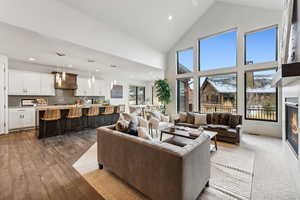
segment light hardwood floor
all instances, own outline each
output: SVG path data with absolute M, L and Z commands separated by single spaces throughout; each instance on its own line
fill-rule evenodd
M 23 132 L 0 136 L 0 199 L 85 199 L 103 199 L 81 176 L 72 166 L 72 165 L 90 146 L 96 142 L 96 132 L 92 131 L 77 133 L 40 140 L 36 139 L 34 131 L 25 131 Z M 296 199 L 300 199 L 300 191 L 297 191 L 294 175 L 290 171 L 288 159 L 286 159 L 286 153 L 283 149 L 283 144 L 280 139 L 243 134 L 241 145 L 253 150 L 255 153 L 255 161 L 252 191 L 252 200 L 269 199 L 287 199 L 291 200 Z
M 35 131 L 26 131 L 23 132 L 0 136 L 0 199 L 10 200 L 17 199 L 35 199 L 39 200 L 44 199 L 59 199 L 64 200 L 89 199 L 103 199 L 81 176 L 71 165 L 96 141 L 96 135 L 95 131 L 78 133 L 39 140 L 35 136 Z

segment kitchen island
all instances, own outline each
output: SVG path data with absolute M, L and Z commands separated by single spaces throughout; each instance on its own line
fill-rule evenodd
M 44 138 L 60 135 L 67 134 L 73 132 L 91 129 L 102 126 L 105 126 L 115 124 L 119 118 L 120 106 L 118 105 L 113 105 L 105 106 L 101 104 L 86 104 L 82 105 L 66 105 L 44 106 L 36 106 L 36 118 L 38 126 L 38 130 L 37 135 L 39 139 Z M 60 115 L 59 119 L 55 120 L 43 120 L 45 112 L 51 110 L 60 110 Z M 67 118 L 69 110 L 79 107 L 82 111 L 82 116 L 72 119 Z M 95 116 L 90 117 L 85 115 L 91 107 L 99 108 L 99 114 Z M 113 107 L 113 111 L 109 113 L 105 112 L 108 107 Z M 71 124 L 71 128 L 67 127 Z

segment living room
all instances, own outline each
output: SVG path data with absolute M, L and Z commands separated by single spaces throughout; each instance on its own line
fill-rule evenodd
M 138 199 L 185 199 L 300 199 L 299 125 L 298 116 L 300 63 L 299 17 L 300 13 L 297 0 L 245 0 L 237 2 L 232 0 L 146 1 L 131 0 L 121 1 L 94 1 L 88 2 L 71 0 L 55 1 L 44 0 L 34 1 L 3 0 L 0 7 L 0 67 L 0 163 L 0 199 L 105 199 L 109 200 Z

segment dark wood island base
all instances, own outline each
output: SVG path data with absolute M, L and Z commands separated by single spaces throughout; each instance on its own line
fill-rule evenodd
M 90 117 L 84 116 L 84 113 L 88 112 L 89 107 L 81 107 L 83 115 L 81 117 L 72 119 L 68 119 L 67 116 L 70 108 L 58 107 L 59 111 L 60 109 L 61 116 L 59 120 L 52 120 L 46 121 L 42 119 L 47 109 L 45 108 L 41 109 L 37 109 L 38 115 L 39 125 L 37 135 L 39 139 L 60 135 L 66 134 L 78 131 L 93 129 L 97 127 L 105 126 L 115 124 L 118 120 L 120 115 L 118 112 L 119 109 L 116 105 L 114 108 L 114 113 L 110 114 L 105 114 L 105 107 L 99 107 L 99 115 Z M 55 109 L 52 106 L 51 109 Z

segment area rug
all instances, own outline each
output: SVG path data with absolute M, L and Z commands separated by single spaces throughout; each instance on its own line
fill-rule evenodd
M 253 176 L 254 160 L 255 154 L 250 150 L 243 147 L 221 143 L 218 143 L 218 151 L 211 153 L 211 170 L 210 187 L 206 188 L 202 194 L 197 198 L 200 200 L 223 199 L 221 200 L 230 199 L 251 199 L 252 180 Z M 124 182 L 113 174 L 105 170 L 98 170 L 97 157 L 97 144 L 94 144 L 73 166 L 86 180 L 90 184 L 95 188 L 97 192 L 107 200 L 122 200 L 126 199 L 137 200 L 144 200 L 149 199 L 143 195 L 143 194 Z

